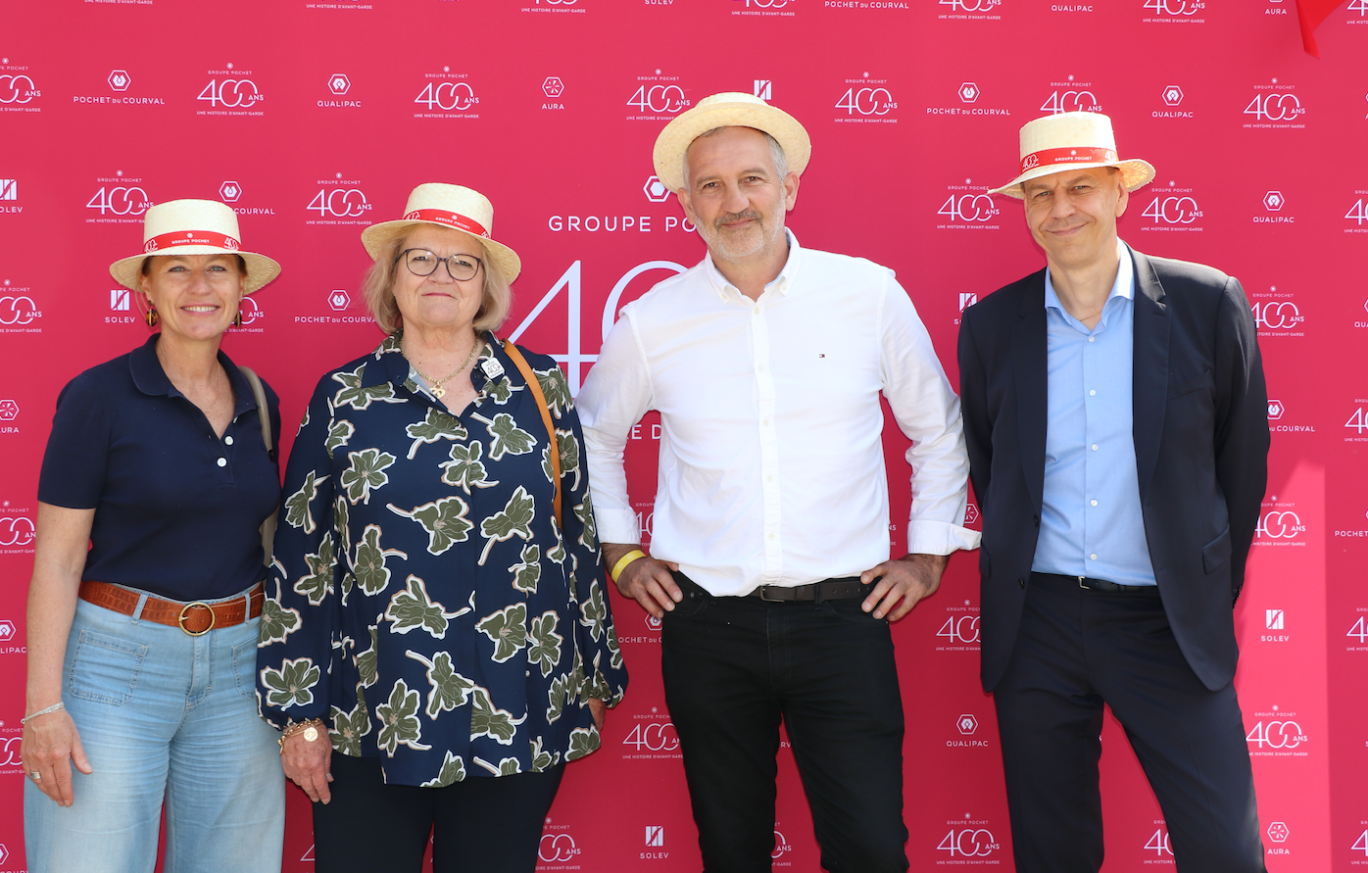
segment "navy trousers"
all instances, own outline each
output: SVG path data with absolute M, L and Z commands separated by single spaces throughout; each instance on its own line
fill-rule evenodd
M 1264 873 L 1265 869 L 1246 734 L 1233 684 L 1210 692 L 1190 669 L 1173 636 L 1158 590 L 1106 594 L 1080 588 L 1076 581 L 1032 574 L 1018 637 L 1006 675 L 994 691 L 1003 755 L 1016 863 L 1018 873 L 1096 873 L 1103 861 L 1103 821 L 1098 777 L 1104 702 L 1123 726 L 1162 808 L 1178 873 Z
M 769 873 L 773 849 L 779 724 L 784 723 L 805 789 L 824 866 L 831 873 L 899 873 L 909 868 L 903 845 L 909 836 L 903 821 L 902 745 L 904 722 L 889 624 L 861 611 L 859 598 L 817 603 L 774 603 L 746 597 L 714 597 L 681 574 L 675 573 L 686 599 L 665 615 L 662 640 L 662 667 L 667 703 L 679 738 L 694 817 L 698 826 L 705 873 Z

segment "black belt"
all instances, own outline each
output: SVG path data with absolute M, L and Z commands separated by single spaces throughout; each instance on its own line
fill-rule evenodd
M 746 596 L 757 598 L 769 602 L 811 602 L 820 603 L 825 601 L 860 598 L 865 598 L 876 583 L 863 584 L 858 577 L 843 577 L 793 587 L 766 585 L 756 588 Z
M 1031 575 L 1033 583 L 1037 580 L 1044 582 L 1108 594 L 1133 594 L 1142 593 L 1157 594 L 1158 590 L 1156 585 L 1130 585 L 1115 583 L 1110 581 L 1081 576 L 1066 575 L 1032 572 Z

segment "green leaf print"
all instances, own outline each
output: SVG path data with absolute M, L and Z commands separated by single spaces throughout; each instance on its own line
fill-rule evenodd
M 505 405 L 512 396 L 512 392 L 510 384 L 507 378 L 502 378 L 488 381 L 483 391 L 484 396 L 494 401 L 496 405 Z
M 433 555 L 441 555 L 456 543 L 465 541 L 474 524 L 465 518 L 470 507 L 459 496 L 452 496 L 405 511 L 392 504 L 386 505 L 392 512 L 420 523 L 429 534 L 429 543 L 427 549 Z
M 495 643 L 495 652 L 492 659 L 497 663 L 503 663 L 526 646 L 527 634 L 525 625 L 526 617 L 526 603 L 517 603 L 495 612 L 478 621 L 475 626 Z
M 584 502 L 573 507 L 574 514 L 581 523 L 582 529 L 579 539 L 579 544 L 592 551 L 598 549 L 598 545 L 594 515 L 591 503 L 590 493 L 586 492 L 584 498 Z
M 421 784 L 421 788 L 442 788 L 464 780 L 466 775 L 464 765 L 460 756 L 453 755 L 450 751 L 446 751 L 443 763 L 437 777 Z
M 378 705 L 375 711 L 382 726 L 376 744 L 392 758 L 399 745 L 405 745 L 412 749 L 422 751 L 430 749 L 429 745 L 421 744 L 421 721 L 416 715 L 420 702 L 419 692 L 409 690 L 403 678 L 397 680 L 387 703 Z
M 477 439 L 467 444 L 453 446 L 450 450 L 450 461 L 439 465 L 443 470 L 442 481 L 450 485 L 463 488 L 467 494 L 471 494 L 471 488 L 490 488 L 500 483 L 489 479 L 486 468 L 482 461 L 483 444 Z
M 484 519 L 481 524 L 481 534 L 488 539 L 478 563 L 483 567 L 494 542 L 503 542 L 516 535 L 526 541 L 531 539 L 530 523 L 534 517 L 535 505 L 534 498 L 520 484 L 510 497 L 503 511 Z
M 549 704 L 546 716 L 548 723 L 553 723 L 559 719 L 563 713 L 565 705 L 574 697 L 576 691 L 570 674 L 562 674 L 551 681 L 548 693 Z
M 333 748 L 341 753 L 356 757 L 361 755 L 361 738 L 368 734 L 371 729 L 369 714 L 363 701 L 359 701 L 350 712 L 346 712 L 335 706 L 331 707 L 333 726 L 329 732 Z
M 489 455 L 491 460 L 498 461 L 506 454 L 519 455 L 529 453 L 537 442 L 531 433 L 518 428 L 513 417 L 507 413 L 499 413 L 492 420 L 478 415 L 470 416 L 486 424 L 487 431 L 493 438 L 490 444 Z
M 369 687 L 374 685 L 378 679 L 378 650 L 377 627 L 371 626 L 369 630 L 371 645 L 369 649 L 356 655 L 355 661 L 358 677 L 358 687 Z
M 444 639 L 450 620 L 469 611 L 469 606 L 452 613 L 445 612 L 442 604 L 429 599 L 424 580 L 412 574 L 406 579 L 406 588 L 395 593 L 383 617 L 392 621 L 391 632 L 405 634 L 419 627 L 436 639 Z
M 522 724 L 526 719 L 526 715 L 515 719 L 510 712 L 494 707 L 485 688 L 477 686 L 471 692 L 472 707 L 471 718 L 471 740 L 483 736 L 488 736 L 503 745 L 511 745 L 516 732 L 516 726 Z
M 366 526 L 363 536 L 357 544 L 353 567 L 355 578 L 362 591 L 371 596 L 381 593 L 387 586 L 391 575 L 386 565 L 385 557 L 396 556 L 407 560 L 408 556 L 405 552 L 395 549 L 383 549 L 379 542 L 382 531 L 378 525 L 371 524 Z
M 546 401 L 549 409 L 557 419 L 562 418 L 565 410 L 571 408 L 571 400 L 568 382 L 559 366 L 548 370 L 533 370 Z
M 540 559 L 540 546 L 530 544 L 523 547 L 521 553 L 521 562 L 510 566 L 509 570 L 513 575 L 512 587 L 516 590 L 528 594 L 532 594 L 536 592 L 541 572 Z
M 309 572 L 295 581 L 292 589 L 297 593 L 307 597 L 311 605 L 318 606 L 333 589 L 333 578 L 335 562 L 331 532 L 324 533 L 319 543 L 319 552 L 304 555 L 305 562 Z
M 357 410 L 366 410 L 373 401 L 386 401 L 395 402 L 393 384 L 386 382 L 363 388 L 362 384 L 366 365 L 362 364 L 355 371 L 334 373 L 332 379 L 344 386 L 334 394 L 333 401 L 334 407 L 350 406 Z
M 338 537 L 337 550 L 344 555 L 350 551 L 349 507 L 345 493 L 339 493 L 334 501 L 333 518 L 333 528 Z
M 544 750 L 544 745 L 542 737 L 535 737 L 531 744 L 531 772 L 540 772 L 545 770 L 554 765 L 556 761 L 556 757 Z
M 411 461 L 421 445 L 436 443 L 439 439 L 456 440 L 466 440 L 468 436 L 466 429 L 457 418 L 446 412 L 430 407 L 428 407 L 424 421 L 408 425 L 406 429 L 407 435 L 414 440 L 407 456 Z
M 588 598 L 581 602 L 581 609 L 582 617 L 580 623 L 589 629 L 593 640 L 598 641 L 604 633 L 607 616 L 607 607 L 604 600 L 602 589 L 596 582 L 591 582 Z
M 532 644 L 527 651 L 527 658 L 530 663 L 540 663 L 542 677 L 549 676 L 560 659 L 563 637 L 555 632 L 559 618 L 554 611 L 546 611 L 540 616 L 533 619 L 530 630 Z
M 484 769 L 496 776 L 502 776 L 515 775 L 521 772 L 520 764 L 516 758 L 509 757 L 501 759 L 498 765 L 493 764 L 476 756 L 472 760 Z
M 571 731 L 569 748 L 564 759 L 568 762 L 587 756 L 599 748 L 601 740 L 597 730 L 593 728 L 576 728 Z
M 275 598 L 266 598 L 262 604 L 258 646 L 263 647 L 276 642 L 283 642 L 293 632 L 299 628 L 301 617 L 299 611 L 292 608 L 286 609 Z
M 316 479 L 316 472 L 311 470 L 306 476 L 301 488 L 285 500 L 285 521 L 293 527 L 303 529 L 304 533 L 311 534 L 317 527 L 311 512 L 311 504 L 317 493 L 317 486 L 330 477 L 324 476 L 320 479 Z
M 449 711 L 466 704 L 471 690 L 476 685 L 454 670 L 449 651 L 438 651 L 430 661 L 415 651 L 407 650 L 406 656 L 425 665 L 427 669 L 427 679 L 431 686 L 425 711 L 429 718 L 436 719 L 442 712 Z
M 318 683 L 322 673 L 309 657 L 298 659 L 285 659 L 280 670 L 268 667 L 262 670 L 262 683 L 272 690 L 267 693 L 267 704 L 286 710 L 291 706 L 305 706 L 313 702 L 312 688 Z
M 325 448 L 330 456 L 338 448 L 346 445 L 355 432 L 355 427 L 349 420 L 342 419 L 334 421 L 331 426 L 325 442 Z
M 374 448 L 370 448 L 359 452 L 352 452 L 348 454 L 351 464 L 350 468 L 341 474 L 340 483 L 346 489 L 348 497 L 352 504 L 359 502 L 368 503 L 371 490 L 383 487 L 388 481 L 388 475 L 383 471 L 394 464 L 396 460 L 395 456 Z

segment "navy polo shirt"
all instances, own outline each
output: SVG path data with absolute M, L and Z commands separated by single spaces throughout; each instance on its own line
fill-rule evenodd
M 219 438 L 204 413 L 172 385 L 155 354 L 156 334 L 142 347 L 77 375 L 61 392 L 41 471 L 38 497 L 41 502 L 68 508 L 96 510 L 83 578 L 123 585 L 179 601 L 220 599 L 243 591 L 265 576 L 259 526 L 277 507 L 280 491 L 278 464 L 270 458 L 262 440 L 257 406 L 249 382 L 221 350 L 217 358 L 228 374 L 236 399 L 233 420 Z M 279 434 L 278 398 L 265 386 L 276 445 Z

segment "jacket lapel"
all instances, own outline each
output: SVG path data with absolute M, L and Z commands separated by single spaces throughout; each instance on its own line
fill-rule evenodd
M 1022 468 L 1034 507 L 1039 508 L 1042 502 L 1048 406 L 1047 401 L 1048 367 L 1047 362 L 1047 327 L 1044 303 L 1044 270 L 1029 278 L 1017 312 L 1018 321 L 1012 333 L 1012 357 L 1018 407 L 1019 431 Z
M 1167 396 L 1170 325 L 1164 290 L 1147 256 L 1128 248 L 1135 267 L 1135 283 L 1133 333 L 1133 439 L 1136 456 L 1139 493 L 1143 505 L 1156 465 L 1163 430 Z

